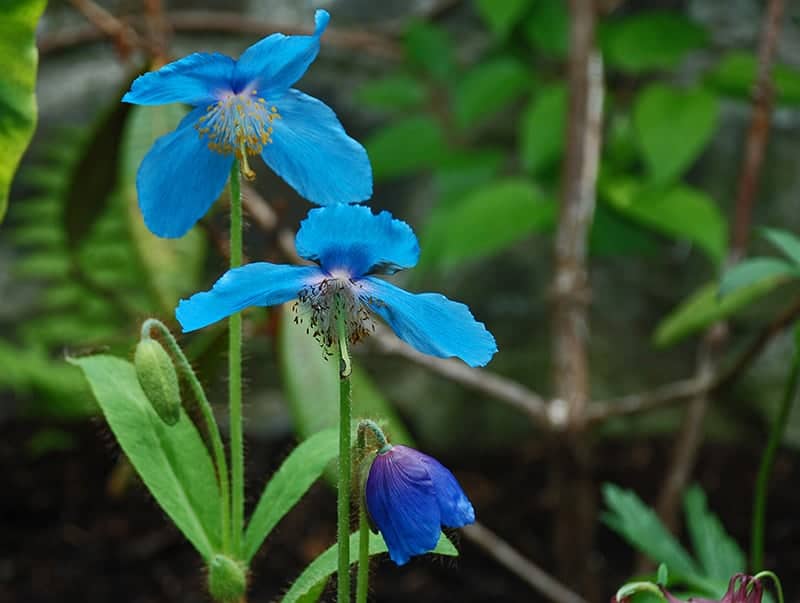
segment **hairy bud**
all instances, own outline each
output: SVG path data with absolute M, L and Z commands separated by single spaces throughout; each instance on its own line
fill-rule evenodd
M 226 556 L 218 554 L 210 560 L 208 575 L 208 589 L 214 600 L 220 603 L 236 603 L 242 600 L 246 591 L 247 583 L 246 571 L 242 564 Z
M 136 348 L 134 362 L 139 383 L 152 406 L 161 419 L 168 425 L 174 425 L 179 420 L 181 403 L 178 380 L 174 365 L 169 355 L 159 342 L 150 338 L 146 338 L 139 341 Z

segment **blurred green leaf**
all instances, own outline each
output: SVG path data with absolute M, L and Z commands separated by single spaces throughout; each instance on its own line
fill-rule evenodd
M 800 238 L 790 232 L 777 229 L 763 228 L 761 231 L 762 236 L 774 245 L 778 249 L 784 253 L 789 260 L 795 265 L 800 266 Z
M 660 348 L 672 345 L 718 321 L 733 315 L 773 290 L 785 280 L 779 276 L 769 275 L 720 298 L 718 283 L 712 282 L 703 286 L 682 303 L 658 324 L 653 337 L 654 344 Z
M 437 204 L 442 207 L 457 202 L 468 192 L 487 183 L 496 177 L 505 159 L 502 149 L 483 148 L 475 150 L 451 153 L 439 165 L 434 175 L 436 192 L 438 196 Z
M 724 56 L 718 64 L 707 74 L 707 80 L 709 84 L 724 94 L 742 98 L 750 98 L 755 82 L 758 66 L 757 59 L 753 54 L 740 51 L 734 51 Z M 779 63 L 772 66 L 772 73 L 777 103 L 800 105 L 800 71 L 789 66 Z
M 476 9 L 491 30 L 500 38 L 505 38 L 524 15 L 529 5 L 536 2 L 538 0 L 476 0 Z
M 603 486 L 603 495 L 608 511 L 602 514 L 602 521 L 634 547 L 645 554 L 654 562 L 668 564 L 670 572 L 686 577 L 699 575 L 699 570 L 692 558 L 663 524 L 653 510 L 642 502 L 634 492 L 620 488 L 606 482 Z
M 160 312 L 171 315 L 179 299 L 195 291 L 202 276 L 206 256 L 207 240 L 202 228 L 194 228 L 179 239 L 165 239 L 153 235 L 145 225 L 138 206 L 136 187 L 136 175 L 141 161 L 156 139 L 173 130 L 186 113 L 186 109 L 178 105 L 161 105 L 163 106 L 133 107 L 123 135 L 122 148 L 122 170 L 121 185 L 125 203 L 125 216 L 133 248 L 143 267 L 146 275 L 145 284 L 149 288 Z
M 298 445 L 284 461 L 268 482 L 247 525 L 243 543 L 245 561 L 249 563 L 273 528 L 291 509 L 322 474 L 329 462 L 338 457 L 338 429 L 332 428 L 312 435 Z
M 645 256 L 652 255 L 658 248 L 652 235 L 648 229 L 643 229 L 638 222 L 627 217 L 606 204 L 597 204 L 590 231 L 590 254 L 595 257 L 603 257 L 623 255 L 636 255 Z
M 68 249 L 73 250 L 79 247 L 107 206 L 112 193 L 116 190 L 120 168 L 120 148 L 122 144 L 122 134 L 133 105 L 120 102 L 119 97 L 115 97 L 111 106 L 101 117 L 91 131 L 90 136 L 81 150 L 68 184 L 63 211 L 64 227 Z
M 28 145 L 35 129 L 37 117 L 35 89 L 38 54 L 35 42 L 35 32 L 38 21 L 46 5 L 46 0 L 4 0 L 0 6 L 0 89 L 0 223 L 5 216 L 11 182 L 20 160 Z
M 467 194 L 458 202 L 453 202 L 444 207 L 434 209 L 423 233 L 421 247 L 423 254 L 419 264 L 449 267 L 469 259 L 484 257 L 504 249 L 531 234 L 551 227 L 554 221 L 555 205 L 527 180 L 510 178 L 493 182 Z
M 725 530 L 717 516 L 708 510 L 705 493 L 696 483 L 686 491 L 684 498 L 684 507 L 688 531 L 692 542 L 694 553 L 702 566 L 705 576 L 718 583 L 720 590 L 724 592 L 730 578 L 736 573 L 743 572 L 746 568 L 746 557 L 736 542 Z
M 682 185 L 673 186 L 665 189 L 654 187 L 644 187 L 637 181 L 630 179 L 617 179 L 603 182 L 603 198 L 619 212 L 627 217 L 666 235 L 693 242 L 703 249 L 714 262 L 718 264 L 724 259 L 727 247 L 727 223 L 714 201 L 703 191 Z
M 669 581 L 668 566 L 663 562 L 658 565 L 657 571 L 657 578 L 656 583 L 662 586 L 668 585 Z
M 689 52 L 705 45 L 707 41 L 707 35 L 704 29 L 681 14 L 655 11 L 650 11 L 603 23 L 600 30 L 601 45 L 606 61 L 609 66 L 631 74 L 636 74 L 651 70 L 671 69 L 676 67 Z
M 314 560 L 297 578 L 282 599 L 282 603 L 297 603 L 303 595 L 313 590 L 320 583 L 336 572 L 338 561 L 338 548 L 335 544 Z M 458 552 L 445 534 L 441 534 L 439 541 L 432 553 L 449 556 L 458 556 Z M 369 532 L 369 555 L 372 556 L 387 552 L 388 550 L 382 536 Z M 350 564 L 358 562 L 359 535 L 356 531 L 350 538 Z
M 307 325 L 293 323 L 294 315 L 290 303 L 283 306 L 280 312 L 279 324 L 278 353 L 283 385 L 289 407 L 294 419 L 295 427 L 301 439 L 305 439 L 318 432 L 338 425 L 339 409 L 339 385 L 338 366 L 335 358 L 326 360 L 320 345 L 306 330 Z M 414 443 L 393 408 L 375 387 L 367 374 L 354 364 L 352 378 L 352 414 L 354 419 L 371 418 L 385 422 L 387 433 L 393 442 L 405 444 Z
M 682 91 L 660 83 L 654 83 L 645 88 L 636 98 L 633 118 L 644 162 L 653 181 L 658 184 L 666 184 L 680 177 L 696 160 L 711 138 L 716 127 L 719 107 L 717 98 L 700 87 Z
M 479 63 L 461 78 L 454 97 L 454 109 L 456 120 L 460 128 L 465 129 L 473 127 L 479 122 L 487 119 L 521 96 L 529 88 L 530 80 L 527 68 L 515 58 L 506 56 Z
M 356 92 L 358 102 L 372 108 L 389 111 L 407 111 L 419 108 L 426 102 L 428 94 L 425 86 L 415 78 L 407 74 L 397 73 L 364 83 Z
M 171 427 L 162 422 L 140 388 L 133 364 L 112 356 L 98 355 L 72 359 L 71 363 L 81 368 L 117 440 L 150 491 L 170 518 L 207 561 L 221 546 L 220 499 L 215 470 L 207 449 L 192 421 L 181 407 L 179 421 Z
M 568 15 L 565 0 L 534 0 L 532 9 L 525 21 L 525 29 L 528 40 L 535 47 L 545 54 L 560 58 L 566 56 L 568 44 Z
M 365 146 L 372 164 L 373 173 L 376 180 L 385 179 L 409 174 L 421 169 L 434 167 L 447 153 L 444 136 L 441 126 L 431 115 L 418 115 L 409 117 L 390 124 L 376 132 L 365 141 Z
M 562 84 L 555 84 L 541 88 L 532 99 L 522 116 L 520 131 L 520 151 L 522 164 L 527 171 L 536 174 L 548 169 L 559 161 L 563 153 L 567 105 L 566 87 Z
M 723 297 L 743 288 L 750 286 L 766 279 L 778 279 L 782 281 L 792 277 L 800 278 L 800 268 L 783 260 L 775 258 L 763 257 L 742 260 L 726 271 L 722 276 L 718 294 Z
M 407 59 L 412 66 L 439 81 L 446 81 L 452 76 L 454 68 L 453 50 L 451 41 L 446 31 L 440 27 L 425 21 L 417 20 L 410 23 L 405 32 L 403 41 Z

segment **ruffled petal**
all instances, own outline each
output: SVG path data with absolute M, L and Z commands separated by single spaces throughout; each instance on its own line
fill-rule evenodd
M 233 76 L 235 62 L 231 57 L 218 53 L 193 53 L 179 60 L 169 63 L 158 70 L 141 75 L 132 83 L 130 91 L 123 96 L 122 101 L 142 105 L 156 105 L 180 102 L 196 106 L 215 102 L 221 93 L 232 92 Z
M 319 205 L 359 202 L 368 199 L 372 194 L 372 170 L 366 151 L 358 142 L 348 136 L 333 111 L 322 102 L 291 88 L 284 96 L 273 100 L 267 99 L 268 104 L 276 107 L 280 117 L 271 123 L 273 130 L 271 143 L 264 146 L 262 153 L 263 160 L 303 197 Z
M 338 269 L 346 269 L 353 278 L 376 273 L 390 274 L 402 269 L 413 267 L 419 259 L 419 248 L 417 239 L 409 225 L 401 220 L 393 219 L 390 213 L 384 211 L 375 216 L 369 207 L 339 204 L 311 210 L 302 223 L 296 237 L 296 247 L 300 256 L 318 263 L 328 272 Z
M 279 33 L 272 34 L 249 47 L 241 56 L 236 65 L 234 78 L 237 91 L 247 88 L 257 89 L 261 96 L 283 92 L 300 79 L 317 56 L 320 48 L 320 37 L 325 30 L 330 17 L 327 11 L 319 9 L 315 14 L 315 30 L 312 36 L 303 35 L 289 36 Z
M 318 267 L 282 265 L 260 262 L 247 265 L 227 271 L 216 283 L 211 290 L 195 294 L 190 298 L 181 300 L 176 309 L 176 317 L 185 332 L 193 331 L 211 324 L 251 306 L 272 306 L 294 299 L 307 282 L 320 274 Z
M 420 460 L 426 467 L 433 484 L 441 516 L 441 524 L 446 527 L 455 528 L 461 527 L 475 522 L 475 515 L 473 507 L 454 475 L 436 459 L 420 452 Z
M 482 323 L 476 321 L 466 305 L 452 301 L 440 294 L 434 293 L 413 294 L 378 278 L 368 277 L 358 282 L 363 285 L 363 296 L 367 298 L 373 311 L 382 317 L 392 328 L 398 337 L 421 352 L 440 357 L 458 357 L 471 366 L 483 366 L 489 361 L 497 350 L 495 340 Z
M 205 214 L 224 189 L 233 160 L 232 156 L 223 155 L 210 150 L 193 126 L 205 112 L 205 108 L 198 108 L 188 114 L 174 131 L 159 138 L 145 156 L 139 168 L 136 181 L 139 204 L 146 224 L 153 233 L 161 237 L 173 238 L 182 236 Z
M 401 446 L 395 446 L 388 452 L 377 455 L 369 471 L 365 491 L 367 509 L 372 520 L 383 536 L 389 551 L 390 558 L 399 565 L 405 564 L 411 556 L 425 553 L 436 547 L 441 529 L 440 514 L 433 485 L 424 466 L 415 459 L 417 451 Z

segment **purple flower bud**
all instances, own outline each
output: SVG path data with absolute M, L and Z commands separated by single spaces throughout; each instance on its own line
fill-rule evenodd
M 763 587 L 760 581 L 754 577 L 740 573 L 736 573 L 730 580 L 728 590 L 721 600 L 714 600 L 702 598 L 689 598 L 686 603 L 762 603 Z M 662 590 L 669 603 L 685 603 L 672 595 L 662 588 Z
M 404 565 L 411 556 L 423 554 L 435 548 L 440 536 L 441 526 L 455 528 L 475 522 L 475 516 L 473 508 L 453 474 L 435 459 L 409 447 L 397 445 L 377 455 L 370 468 L 365 490 L 366 507 L 373 524 L 382 535 L 387 545 L 391 559 L 398 565 Z

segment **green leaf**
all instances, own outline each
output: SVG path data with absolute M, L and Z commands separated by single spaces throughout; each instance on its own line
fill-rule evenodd
M 618 211 L 630 219 L 645 225 L 663 234 L 695 243 L 718 265 L 724 258 L 727 247 L 727 223 L 715 202 L 703 191 L 682 185 L 673 186 L 668 188 L 652 187 L 645 187 L 635 180 L 622 178 L 602 183 L 604 199 Z
M 633 119 L 643 160 L 655 184 L 666 184 L 680 177 L 695 161 L 710 140 L 716 127 L 719 109 L 717 97 L 699 87 L 682 91 L 660 83 L 655 83 L 644 89 L 635 100 Z
M 567 104 L 566 87 L 562 84 L 556 84 L 542 88 L 531 101 L 522 116 L 520 132 L 520 151 L 523 168 L 534 174 L 538 174 L 554 166 L 560 159 L 563 153 Z
M 478 123 L 489 118 L 518 98 L 529 88 L 530 78 L 528 71 L 521 62 L 511 56 L 504 56 L 493 60 L 479 63 L 461 78 L 457 87 L 454 100 L 454 109 L 456 120 L 460 128 L 467 129 L 474 127 Z
M 636 74 L 651 70 L 674 69 L 689 52 L 705 45 L 707 41 L 707 34 L 705 30 L 682 15 L 675 13 L 653 11 L 638 14 L 614 21 L 604 23 L 600 31 L 601 45 L 608 65 L 627 73 Z
M 71 173 L 64 203 L 63 217 L 68 249 L 73 250 L 79 247 L 107 206 L 110 197 L 117 187 L 120 165 L 120 149 L 122 142 L 122 134 L 133 105 L 120 102 L 120 96 L 116 96 L 111 107 L 101 117 L 81 150 L 74 168 Z
M 505 160 L 503 150 L 488 148 L 479 149 L 450 154 L 438 167 L 435 173 L 435 187 L 438 198 L 437 205 L 443 206 L 458 202 L 466 194 L 476 188 L 484 185 L 496 178 Z
M 146 283 L 160 311 L 171 315 L 179 299 L 195 291 L 202 276 L 206 258 L 207 240 L 202 228 L 194 228 L 179 239 L 165 239 L 153 235 L 145 225 L 138 204 L 136 186 L 136 175 L 142 160 L 156 139 L 174 129 L 186 113 L 186 109 L 179 105 L 133 107 L 123 134 L 121 185 L 126 204 L 126 219 L 134 252 L 141 262 L 146 275 Z
M 390 111 L 408 111 L 420 108 L 426 102 L 428 94 L 425 86 L 415 78 L 406 74 L 394 74 L 364 83 L 356 92 L 356 99 L 364 105 L 378 109 Z
M 684 498 L 684 508 L 686 516 L 688 531 L 692 541 L 694 551 L 704 571 L 705 575 L 718 583 L 722 594 L 725 590 L 731 576 L 736 573 L 743 572 L 746 568 L 746 557 L 736 542 L 725 530 L 717 516 L 708 510 L 705 494 L 699 486 L 693 485 L 686 492 Z
M 530 43 L 545 54 L 560 58 L 566 56 L 568 44 L 568 17 L 565 0 L 534 0 L 532 10 L 525 22 L 525 32 Z
M 146 485 L 166 513 L 207 561 L 221 545 L 220 498 L 215 471 L 207 449 L 189 416 L 181 409 L 180 418 L 174 426 L 166 426 L 157 415 L 141 390 L 133 365 L 126 361 L 112 356 L 99 355 L 70 359 L 71 363 L 81 368 L 117 440 Z
M 628 218 L 605 203 L 596 205 L 591 227 L 589 244 L 591 256 L 600 257 L 635 255 L 646 257 L 654 254 L 658 247 L 651 232 L 647 229 L 643 229 L 639 223 Z
M 304 439 L 317 432 L 338 426 L 339 392 L 339 376 L 336 362 L 325 359 L 319 343 L 310 335 L 306 333 L 306 325 L 293 323 L 294 314 L 291 309 L 291 304 L 286 304 L 280 313 L 278 348 L 279 360 L 285 393 L 300 437 Z M 382 396 L 365 373 L 357 366 L 353 366 L 352 383 L 352 410 L 354 421 L 363 418 L 371 418 L 385 422 L 387 433 L 393 442 L 407 444 L 414 443 L 393 408 Z
M 472 260 L 490 255 L 504 249 L 534 232 L 542 231 L 552 226 L 555 212 L 555 204 L 545 197 L 532 183 L 523 179 L 511 178 L 497 181 L 468 193 L 458 202 L 452 202 L 441 208 L 436 208 L 431 214 L 422 237 L 423 256 L 420 263 L 424 265 L 434 264 L 441 267 L 449 267 L 467 260 Z
M 282 599 L 282 603 L 296 603 L 304 595 L 316 587 L 337 571 L 338 561 L 337 552 L 339 546 L 335 544 L 314 560 L 300 575 L 294 582 L 289 590 Z M 448 538 L 442 533 L 436 547 L 431 553 L 449 556 L 457 556 L 458 552 Z M 389 552 L 382 537 L 369 532 L 369 556 Z M 358 561 L 358 543 L 359 535 L 357 531 L 350 536 L 350 561 L 351 565 Z
M 755 83 L 758 66 L 757 58 L 751 53 L 735 51 L 728 54 L 708 73 L 707 78 L 708 83 L 724 94 L 745 99 L 750 97 Z M 800 73 L 797 69 L 779 63 L 772 66 L 772 74 L 777 103 L 795 105 L 800 104 Z
M 730 316 L 761 298 L 783 283 L 784 278 L 780 276 L 768 275 L 763 278 L 720 298 L 718 284 L 714 282 L 709 283 L 699 289 L 662 320 L 656 328 L 653 338 L 654 344 L 660 348 L 672 345 L 718 321 Z
M 399 120 L 381 129 L 366 140 L 365 145 L 372 164 L 375 180 L 397 177 L 435 166 L 447 153 L 444 136 L 441 126 L 431 115 L 418 115 Z
M 35 129 L 37 117 L 35 89 L 38 54 L 35 42 L 35 30 L 39 19 L 46 5 L 46 0 L 4 0 L 0 5 L 0 86 L 0 223 L 6 213 L 10 185 L 20 160 L 28 145 Z
M 668 568 L 666 564 L 660 563 L 657 569 L 657 578 L 656 583 L 662 586 L 667 586 L 669 581 Z
M 244 539 L 244 559 L 249 563 L 273 528 L 291 509 L 322 474 L 329 462 L 338 456 L 338 429 L 327 429 L 311 436 L 297 446 L 281 465 L 277 472 L 272 476 L 264 489 L 246 529 Z
M 655 562 L 668 564 L 671 572 L 686 577 L 698 575 L 698 569 L 694 561 L 666 527 L 661 522 L 653 510 L 642 502 L 634 492 L 622 489 L 607 482 L 603 487 L 603 497 L 609 511 L 602 514 L 602 521 L 623 538 L 632 546 Z
M 511 30 L 520 20 L 533 0 L 476 0 L 476 9 L 491 30 L 500 38 L 505 38 L 509 34 Z
M 762 236 L 770 242 L 777 248 L 784 253 L 791 262 L 797 266 L 800 266 L 800 238 L 790 232 L 784 230 L 764 228 L 761 231 Z
M 781 259 L 764 257 L 742 260 L 723 274 L 719 288 L 719 296 L 724 297 L 743 288 L 768 279 L 778 279 L 782 281 L 791 277 L 800 277 L 800 269 Z
M 411 21 L 407 28 L 403 40 L 406 56 L 409 63 L 420 71 L 440 81 L 448 80 L 454 72 L 454 64 L 452 43 L 446 31 L 440 27 L 421 20 Z

